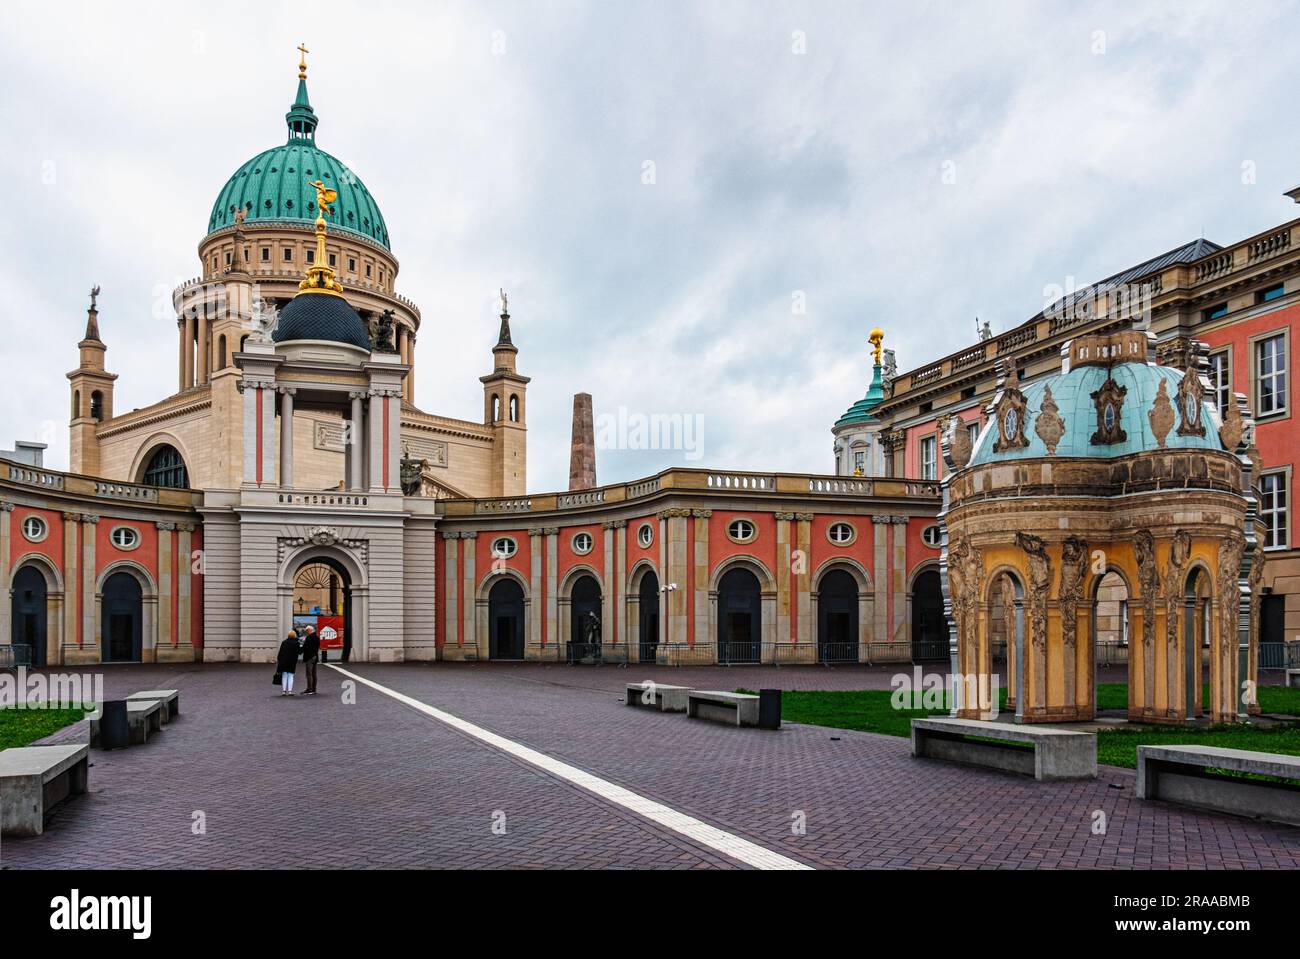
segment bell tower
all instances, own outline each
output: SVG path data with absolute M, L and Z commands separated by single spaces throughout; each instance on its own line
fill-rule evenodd
M 101 423 L 112 418 L 113 386 L 118 375 L 105 372 L 104 359 L 106 348 L 100 337 L 97 319 L 97 298 L 101 289 L 97 285 L 91 289 L 85 334 L 78 345 L 80 356 L 78 369 L 68 373 L 71 395 L 70 432 L 70 470 L 75 473 L 98 475 L 100 471 L 100 452 L 97 431 Z
M 512 342 L 509 319 L 507 295 L 502 291 L 498 341 L 492 349 L 494 364 L 493 373 L 479 378 L 484 385 L 484 422 L 493 432 L 493 441 L 490 496 L 517 496 L 526 493 L 526 388 L 531 378 L 519 374 L 516 369 L 517 348 Z

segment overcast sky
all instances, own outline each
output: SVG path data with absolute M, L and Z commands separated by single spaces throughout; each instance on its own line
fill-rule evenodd
M 478 420 L 496 327 L 496 289 L 509 291 L 519 369 L 529 376 L 529 489 L 566 486 L 572 393 L 592 392 L 596 415 L 688 414 L 703 425 L 696 449 L 598 452 L 599 480 L 614 483 L 674 465 L 832 472 L 830 424 L 867 389 L 869 329 L 882 325 L 904 371 L 974 341 L 974 316 L 1003 331 L 1043 308 L 1045 287 L 1090 282 L 1199 236 L 1230 244 L 1300 213 L 1281 193 L 1300 183 L 1295 3 L 1156 2 L 1107 4 L 740 2 L 441 3 L 6 3 L 0 12 L 0 171 L 5 179 L 0 224 L 0 448 L 19 438 L 49 441 L 48 464 L 66 468 L 68 389 L 90 285 L 102 285 L 100 322 L 120 413 L 174 392 L 176 345 L 169 290 L 199 272 L 196 250 L 217 192 L 241 162 L 285 139 L 284 115 L 294 96 L 298 43 L 306 40 L 318 145 L 352 167 L 378 199 L 401 267 L 396 288 L 422 307 L 416 403 L 438 414 Z

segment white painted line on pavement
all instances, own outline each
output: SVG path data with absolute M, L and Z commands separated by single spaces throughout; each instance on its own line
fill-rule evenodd
M 330 663 L 325 664 L 339 673 L 378 691 L 428 716 L 465 733 L 485 743 L 700 843 L 755 868 L 767 870 L 807 870 L 811 867 L 708 824 L 530 748 Z

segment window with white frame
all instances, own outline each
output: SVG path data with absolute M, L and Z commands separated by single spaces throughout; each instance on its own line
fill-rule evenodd
M 855 530 L 851 524 L 844 522 L 837 522 L 831 524 L 828 528 L 827 535 L 829 540 L 837 545 L 847 545 L 853 542 L 855 538 Z
M 1256 416 L 1266 416 L 1284 412 L 1287 408 L 1287 373 L 1286 334 L 1277 334 L 1255 342 L 1256 385 Z
M 493 556 L 499 558 L 509 558 L 515 555 L 518 548 L 517 544 L 511 537 L 497 537 L 492 544 L 491 551 Z
M 866 451 L 856 450 L 853 455 L 854 469 L 857 474 L 865 475 L 866 471 Z
M 924 528 L 921 535 L 922 540 L 928 547 L 937 548 L 941 545 L 941 533 L 939 525 L 931 525 Z
M 24 537 L 31 542 L 39 542 L 44 540 L 48 533 L 48 527 L 45 521 L 39 517 L 35 516 L 28 516 L 22 522 L 21 527 Z
M 653 544 L 654 540 L 654 529 L 652 524 L 648 523 L 644 523 L 639 528 L 637 534 L 637 538 L 639 545 L 643 548 L 647 548 Z
M 921 438 L 920 449 L 920 478 L 924 480 L 933 480 L 937 478 L 937 445 L 935 436 Z
M 580 555 L 584 555 L 590 553 L 593 547 L 593 539 L 590 533 L 586 532 L 579 532 L 574 537 L 572 541 L 574 552 Z
M 744 543 L 752 541 L 756 535 L 756 527 L 749 519 L 736 519 L 731 522 L 728 527 L 728 535 L 734 541 L 740 543 Z
M 979 437 L 980 429 L 980 425 L 978 421 L 973 421 L 966 426 L 972 451 Z
M 1289 545 L 1288 524 L 1288 500 L 1287 475 L 1285 471 L 1261 473 L 1259 482 L 1260 494 L 1260 517 L 1265 529 L 1265 548 L 1285 548 Z
M 133 550 L 140 545 L 140 534 L 135 528 L 124 526 L 114 527 L 110 534 L 110 540 L 117 549 L 125 551 Z
M 1209 355 L 1209 378 L 1214 398 L 1221 416 L 1225 415 L 1232 400 L 1231 379 L 1231 374 L 1228 351 L 1224 350 Z

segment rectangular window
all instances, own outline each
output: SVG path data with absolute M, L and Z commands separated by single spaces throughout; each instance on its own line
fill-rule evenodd
M 356 273 L 356 262 L 354 258 L 349 258 L 348 263 L 348 271 L 352 273 Z
M 306 250 L 306 261 L 309 265 L 314 263 L 314 250 Z
M 1226 315 L 1228 311 L 1228 305 L 1226 302 L 1203 311 L 1203 316 L 1204 320 L 1209 321 L 1217 319 Z
M 978 438 L 980 430 L 980 426 L 978 420 L 967 424 L 967 428 L 972 450 Z
M 1281 413 L 1287 409 L 1287 363 L 1285 334 L 1279 334 L 1255 342 L 1256 377 L 1256 415 L 1263 416 Z
M 1232 399 L 1231 380 L 1231 374 L 1228 351 L 1224 350 L 1209 355 L 1209 377 L 1212 389 L 1212 394 L 1217 404 L 1221 416 L 1225 415 Z
M 854 467 L 858 474 L 859 475 L 865 475 L 865 452 L 861 451 L 854 452 Z
M 931 436 L 922 438 L 920 446 L 921 470 L 921 479 L 928 480 L 933 480 L 937 478 L 937 459 L 936 455 L 937 445 L 935 437 Z
M 927 401 L 920 404 L 919 408 L 919 412 L 923 414 L 931 412 L 933 408 L 933 401 Z
M 975 394 L 975 387 L 971 386 L 961 391 L 961 399 L 965 400 L 966 399 L 974 398 Z
M 1262 303 L 1278 299 L 1284 295 L 1284 284 L 1279 283 L 1256 293 L 1256 303 Z
M 283 251 L 283 260 L 286 262 L 292 262 L 293 258 L 293 252 L 291 248 L 285 248 Z
M 370 264 L 366 264 L 365 273 L 366 278 L 370 278 L 372 274 L 372 268 Z
M 328 256 L 328 265 L 332 268 L 336 266 L 336 255 L 331 252 Z
M 1260 491 L 1260 517 L 1265 529 L 1265 548 L 1286 548 L 1289 542 L 1287 474 L 1283 471 L 1261 474 L 1259 483 Z
M 264 262 L 269 262 L 270 258 L 270 248 L 261 248 L 261 260 Z

